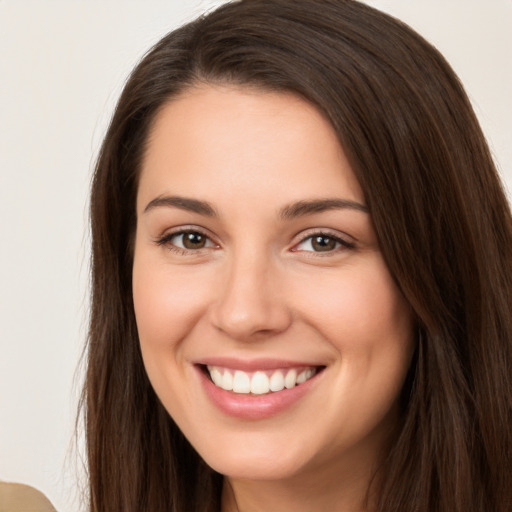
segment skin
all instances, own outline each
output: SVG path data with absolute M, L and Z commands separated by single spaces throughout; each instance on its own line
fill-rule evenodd
M 222 511 L 364 511 L 367 487 L 398 421 L 397 400 L 414 350 L 413 321 L 411 310 L 396 286 L 383 259 L 371 218 L 364 205 L 364 195 L 329 122 L 312 105 L 293 95 L 226 86 L 201 85 L 166 103 L 155 119 L 142 168 L 137 199 L 137 224 L 133 272 L 133 296 L 144 364 L 155 391 L 184 434 L 209 465 L 226 476 Z M 202 387 L 196 363 L 203 357 L 231 356 L 245 361 L 263 357 L 308 362 L 325 367 L 306 394 L 291 406 L 268 418 L 253 420 L 228 416 L 213 404 Z M 282 211 L 297 201 L 340 199 L 352 205 L 283 217 Z M 177 196 L 208 202 L 215 213 L 191 210 L 158 199 Z M 180 230 L 198 231 L 207 237 L 203 248 L 184 248 Z M 319 251 L 310 236 L 322 232 L 329 250 Z

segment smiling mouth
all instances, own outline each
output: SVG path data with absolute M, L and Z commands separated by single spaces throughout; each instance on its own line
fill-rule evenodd
M 204 367 L 204 371 L 213 383 L 218 387 L 226 391 L 232 391 L 233 393 L 251 395 L 262 395 L 279 392 L 285 389 L 291 389 L 304 383 L 313 377 L 326 367 L 320 366 L 316 366 L 292 368 L 269 370 L 260 370 L 252 372 L 248 372 L 240 370 L 236 370 L 219 366 L 208 365 Z

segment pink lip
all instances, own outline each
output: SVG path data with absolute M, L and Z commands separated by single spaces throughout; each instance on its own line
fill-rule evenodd
M 300 361 L 294 361 L 266 358 L 268 359 L 261 359 L 245 360 L 237 358 L 223 357 L 211 357 L 196 361 L 195 364 L 207 366 L 216 366 L 236 370 L 240 370 L 248 372 L 253 372 L 259 370 L 273 370 L 291 368 L 309 367 L 324 366 L 320 363 L 316 363 Z
M 316 385 L 323 372 L 321 371 L 307 381 L 293 388 L 257 396 L 253 395 L 239 394 L 219 388 L 208 377 L 200 366 L 196 366 L 203 388 L 213 404 L 225 414 L 230 416 L 248 420 L 256 420 L 268 418 L 284 411 L 298 401 Z M 216 366 L 230 367 L 229 365 L 216 363 Z M 279 365 L 271 368 L 283 368 L 282 363 Z M 255 368 L 253 367 L 244 371 L 249 371 Z M 307 365 L 302 364 L 302 366 L 311 366 L 311 364 Z M 262 365 L 256 368 L 263 369 Z M 300 364 L 295 364 L 292 366 L 300 366 Z M 242 369 L 238 364 L 236 367 Z

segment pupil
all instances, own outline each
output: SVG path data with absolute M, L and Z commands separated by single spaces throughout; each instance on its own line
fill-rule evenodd
M 336 244 L 335 240 L 329 237 L 325 236 L 315 236 L 312 241 L 312 245 L 315 251 L 329 251 L 335 249 L 335 244 Z
M 191 232 L 183 235 L 183 245 L 188 249 L 195 249 L 204 247 L 206 240 L 204 236 L 199 233 Z

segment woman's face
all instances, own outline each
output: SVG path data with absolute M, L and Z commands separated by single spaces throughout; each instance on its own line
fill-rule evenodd
M 237 479 L 282 479 L 336 468 L 354 472 L 370 470 L 397 419 L 397 401 L 413 352 L 413 322 L 410 309 L 395 284 L 382 257 L 362 191 L 329 123 L 314 107 L 293 95 L 219 86 L 195 87 L 163 107 L 155 120 L 142 169 L 137 201 L 137 223 L 133 277 L 133 296 L 143 358 L 149 378 L 162 403 L 197 451 L 215 470 Z

